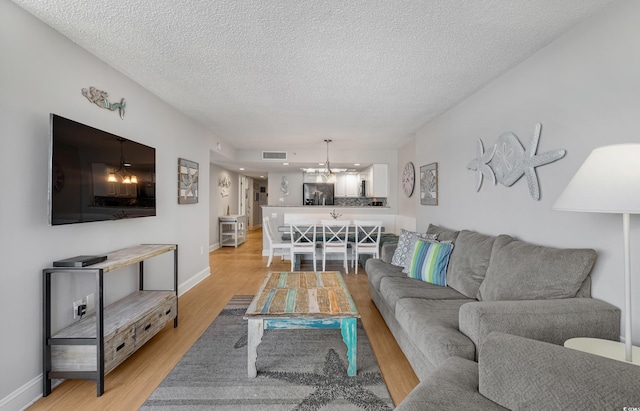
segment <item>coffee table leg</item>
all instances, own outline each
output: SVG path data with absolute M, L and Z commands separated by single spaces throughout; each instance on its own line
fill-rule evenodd
M 349 363 L 348 372 L 347 372 L 349 376 L 355 376 L 357 368 L 357 335 L 356 318 L 346 318 L 341 320 L 341 331 L 343 339 L 347 347 L 347 355 Z
M 256 363 L 257 357 L 257 348 L 261 341 L 263 334 L 264 328 L 263 319 L 248 319 L 248 345 L 247 343 L 248 351 L 248 378 L 255 378 L 257 375 Z

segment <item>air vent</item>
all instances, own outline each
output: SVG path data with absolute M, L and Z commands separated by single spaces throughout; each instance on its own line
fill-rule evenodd
M 287 160 L 287 152 L 266 151 L 262 151 L 262 159 L 265 160 Z

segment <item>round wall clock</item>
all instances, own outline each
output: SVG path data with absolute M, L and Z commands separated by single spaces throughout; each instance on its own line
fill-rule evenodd
M 415 184 L 415 171 L 414 166 L 412 162 L 407 162 L 404 168 L 402 176 L 402 187 L 404 192 L 407 197 L 411 197 L 413 193 Z

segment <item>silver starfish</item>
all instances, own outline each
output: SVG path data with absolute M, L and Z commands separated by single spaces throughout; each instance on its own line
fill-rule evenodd
M 524 175 L 526 175 L 529 189 L 531 195 L 534 200 L 540 200 L 540 193 L 539 184 L 535 168 L 555 161 L 563 157 L 567 151 L 563 150 L 556 150 L 537 155 L 536 153 L 541 132 L 541 124 L 537 122 L 527 148 L 523 148 L 515 134 L 511 133 L 506 133 L 499 138 L 498 144 L 503 144 L 502 152 L 499 157 L 500 161 L 492 163 L 498 176 L 498 181 L 502 184 L 508 187 L 512 185 Z M 509 157 L 509 161 L 504 161 Z
M 476 157 L 467 165 L 467 169 L 476 171 L 476 187 L 478 192 L 482 186 L 483 177 L 489 178 L 494 185 L 495 183 L 495 176 L 493 171 L 488 164 L 492 159 L 496 150 L 496 145 L 493 145 L 489 151 L 485 154 L 482 140 L 478 137 L 476 149 Z

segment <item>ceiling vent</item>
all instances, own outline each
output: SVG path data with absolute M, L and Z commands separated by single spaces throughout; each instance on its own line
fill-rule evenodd
M 279 160 L 277 161 L 283 160 L 287 160 L 287 152 L 269 151 L 263 151 L 262 154 L 262 159 L 265 160 Z

